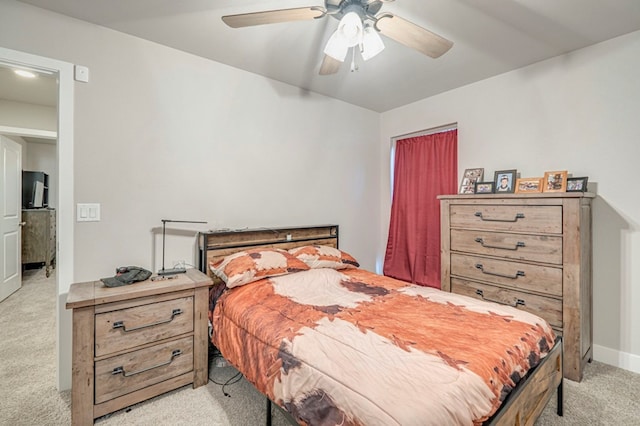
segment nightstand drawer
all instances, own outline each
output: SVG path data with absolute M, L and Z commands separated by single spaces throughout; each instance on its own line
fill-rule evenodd
M 476 280 L 487 281 L 528 291 L 534 291 L 560 297 L 562 296 L 562 268 L 542 266 L 490 258 L 458 254 L 451 254 L 451 274 L 460 277 L 464 277 Z
M 95 356 L 98 357 L 125 350 L 144 344 L 176 336 L 193 331 L 193 297 L 186 297 L 155 303 L 151 303 L 124 309 L 98 314 L 95 317 Z
M 451 291 L 455 293 L 464 295 L 487 301 L 489 301 L 518 308 L 543 318 L 552 326 L 558 328 L 562 328 L 563 324 L 562 319 L 562 300 L 527 293 L 481 283 L 464 280 L 463 279 L 451 278 Z
M 562 236 L 543 236 L 467 230 L 451 229 L 450 236 L 451 250 L 475 254 L 494 256 L 510 259 L 533 261 L 562 265 Z
M 193 336 L 183 338 L 99 361 L 95 363 L 95 404 L 101 403 L 188 372 L 193 370 Z
M 451 227 L 460 228 L 484 229 L 503 231 L 562 234 L 562 206 L 501 205 L 488 205 L 478 204 L 476 205 L 452 205 L 450 209 L 450 219 Z

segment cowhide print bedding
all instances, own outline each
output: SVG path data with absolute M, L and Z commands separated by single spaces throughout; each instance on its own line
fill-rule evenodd
M 263 279 L 244 286 L 212 293 L 210 319 L 213 325 L 212 342 L 231 363 L 260 391 L 291 414 L 302 425 L 428 425 L 481 424 L 496 411 L 505 397 L 525 373 L 545 356 L 553 345 L 555 337 L 549 325 L 539 317 L 517 309 L 425 287 L 421 287 L 359 269 L 313 269 L 272 278 Z

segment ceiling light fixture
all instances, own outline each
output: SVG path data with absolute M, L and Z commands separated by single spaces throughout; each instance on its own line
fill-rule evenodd
M 343 42 L 349 47 L 353 47 L 361 42 L 363 34 L 363 25 L 361 17 L 355 12 L 352 11 L 345 14 L 345 16 L 341 19 L 337 30 Z
M 364 60 L 370 59 L 382 51 L 385 47 L 383 42 L 377 31 L 372 25 L 363 25 L 362 13 L 358 13 L 357 9 L 347 12 L 341 19 L 337 29 L 330 37 L 324 49 L 324 53 L 337 61 L 344 62 L 348 52 L 349 48 L 359 46 L 359 50 Z
M 14 73 L 22 77 L 27 78 L 35 78 L 36 76 L 36 74 L 30 71 L 25 70 L 21 69 L 14 69 Z
M 382 39 L 376 30 L 371 26 L 367 25 L 364 30 L 363 38 L 361 46 L 361 52 L 362 58 L 366 61 L 370 59 L 380 53 L 385 47 Z
M 324 50 L 324 53 L 332 58 L 341 62 L 344 62 L 349 48 L 344 42 L 341 37 L 339 31 L 335 31 L 330 37 Z

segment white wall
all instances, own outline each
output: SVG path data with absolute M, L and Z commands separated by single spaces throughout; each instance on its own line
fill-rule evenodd
M 389 150 L 391 137 L 457 121 L 459 132 L 459 173 L 470 167 L 484 167 L 488 180 L 492 180 L 494 170 L 517 169 L 523 177 L 541 176 L 548 170 L 567 170 L 575 176 L 586 176 L 596 184 L 598 196 L 593 203 L 594 359 L 640 372 L 640 310 L 634 308 L 640 305 L 640 201 L 634 189 L 640 152 L 640 80 L 637 73 L 640 68 L 640 31 L 417 102 L 382 114 L 380 146 L 381 166 L 381 216 L 379 253 L 383 253 L 387 232 L 389 207 Z
M 175 226 L 179 229 L 231 228 L 339 223 L 341 246 L 356 256 L 368 270 L 374 267 L 377 237 L 371 230 L 378 226 L 379 160 L 377 149 L 379 114 L 299 89 L 146 41 L 9 0 L 0 0 L 0 43 L 7 48 L 87 66 L 90 70 L 90 83 L 75 85 L 74 173 L 75 202 L 101 202 L 102 220 L 96 223 L 75 223 L 74 281 L 85 281 L 113 275 L 115 266 L 135 264 L 156 270 L 160 265 L 158 237 L 162 218 L 209 221 L 208 226 Z M 170 232 L 166 260 L 194 260 L 195 233 L 182 236 Z M 62 357 L 70 358 L 70 347 L 61 348 Z M 60 283 L 61 298 L 71 283 Z
M 20 102 L 11 101 L 4 99 L 0 99 L 0 126 L 14 127 L 28 129 L 32 129 L 55 132 L 57 129 L 57 113 L 56 108 Z

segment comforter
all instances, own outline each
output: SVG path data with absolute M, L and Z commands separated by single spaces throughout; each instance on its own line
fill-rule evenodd
M 213 327 L 211 341 L 232 364 L 260 391 L 291 414 L 301 425 L 425 425 L 480 424 L 492 415 L 519 380 L 548 353 L 555 339 L 552 329 L 542 318 L 517 309 L 412 284 L 357 269 L 312 269 L 280 276 L 262 279 L 247 285 L 212 294 L 210 317 Z

